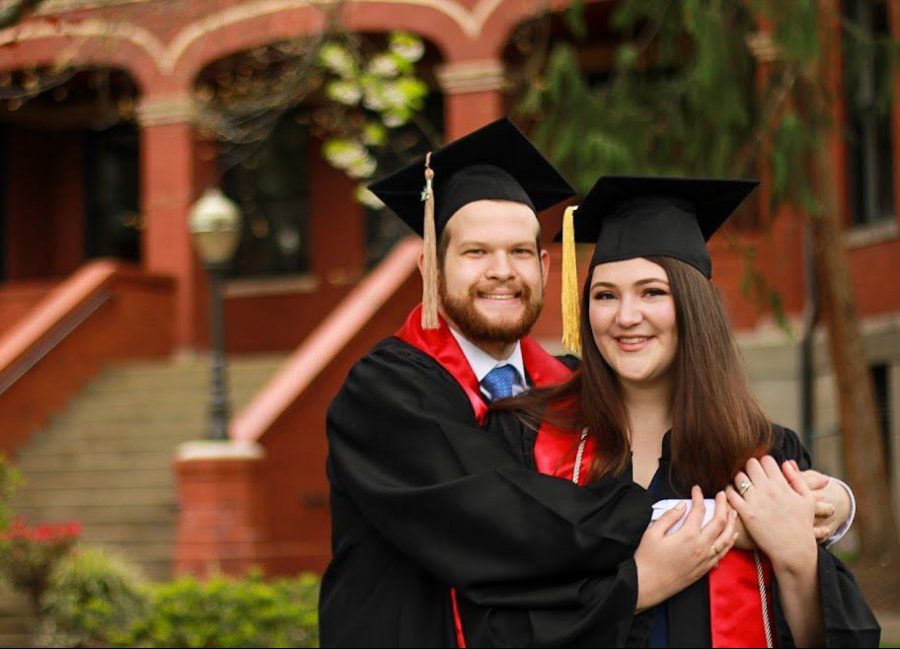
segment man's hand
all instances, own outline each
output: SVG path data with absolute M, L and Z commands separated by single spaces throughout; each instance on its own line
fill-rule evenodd
M 822 543 L 834 535 L 835 531 L 849 519 L 851 508 L 850 498 L 846 490 L 839 483 L 832 480 L 827 476 L 813 470 L 799 472 L 803 480 L 815 497 L 816 502 L 815 519 L 815 535 L 818 542 Z M 791 463 L 795 470 L 800 471 L 797 463 L 792 459 Z

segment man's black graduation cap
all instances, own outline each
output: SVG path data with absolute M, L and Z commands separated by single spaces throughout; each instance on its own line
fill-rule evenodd
M 435 225 L 439 236 L 453 214 L 468 203 L 480 200 L 508 200 L 522 203 L 539 212 L 575 195 L 575 191 L 533 144 L 508 118 L 503 117 L 433 152 L 430 157 L 430 167 L 434 172 L 433 189 L 435 197 Z M 426 156 L 420 156 L 410 164 L 386 177 L 370 184 L 369 189 L 376 195 L 420 236 L 424 234 L 423 193 Z
M 596 244 L 591 266 L 641 257 L 666 256 L 688 263 L 711 279 L 712 265 L 706 243 L 759 183 L 755 180 L 747 180 L 621 176 L 604 176 L 598 180 L 576 210 L 567 211 L 562 234 L 564 255 L 563 274 L 572 273 L 575 267 L 574 242 Z M 578 318 L 577 282 L 570 282 L 574 290 L 572 296 L 563 291 L 564 342 L 570 347 L 577 346 Z
M 436 241 L 453 215 L 464 206 L 477 200 L 506 200 L 525 204 L 537 213 L 575 195 L 575 191 L 519 129 L 507 118 L 501 118 L 417 160 L 388 176 L 369 185 L 369 189 L 425 240 L 425 264 L 423 326 L 428 329 L 437 327 L 437 297 Z

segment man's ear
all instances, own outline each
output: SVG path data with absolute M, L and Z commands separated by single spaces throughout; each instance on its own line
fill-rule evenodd
M 540 262 L 542 269 L 542 273 L 543 287 L 546 288 L 549 276 L 550 270 L 550 255 L 547 249 L 541 249 L 540 254 Z

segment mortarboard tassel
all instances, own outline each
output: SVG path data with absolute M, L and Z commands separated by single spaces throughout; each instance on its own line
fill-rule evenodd
M 434 172 L 430 166 L 431 151 L 426 155 L 425 164 L 425 176 L 426 184 L 421 197 L 425 203 L 424 214 L 424 234 L 423 306 L 421 320 L 422 329 L 439 329 L 437 286 L 438 282 L 437 271 L 437 250 L 436 231 L 434 211 L 434 199 L 433 184 Z
M 565 349 L 573 354 L 580 355 L 581 351 L 581 344 L 579 331 L 580 325 L 580 310 L 577 274 L 577 262 L 575 246 L 574 225 L 574 213 L 578 206 L 571 206 L 565 209 L 562 237 L 563 241 L 562 252 L 562 311 L 563 331 L 562 342 Z

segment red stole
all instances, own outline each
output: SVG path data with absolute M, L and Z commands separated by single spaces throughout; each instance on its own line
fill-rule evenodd
M 482 395 L 479 382 L 455 338 L 442 317 L 438 329 L 422 329 L 421 324 L 421 304 L 412 311 L 401 329 L 397 332 L 396 337 L 430 356 L 451 374 L 467 395 L 476 420 L 481 425 L 489 407 Z M 533 387 L 542 387 L 561 383 L 570 377 L 571 373 L 567 366 L 545 351 L 529 337 L 520 340 L 524 366 Z M 552 464 L 556 457 L 565 460 L 564 443 L 571 443 L 571 433 L 565 433 L 565 439 L 562 431 L 549 432 L 544 430 L 549 426 L 542 425 L 538 435 L 538 443 L 551 436 L 553 448 L 540 454 L 536 451 L 536 460 L 540 455 L 544 459 L 539 461 L 538 468 L 545 473 L 544 467 Z M 458 647 L 465 648 L 466 644 L 457 602 L 455 589 L 450 589 Z M 571 474 L 575 456 L 576 438 L 568 464 L 568 469 Z M 557 461 L 560 467 L 566 466 Z
M 767 647 L 767 640 L 764 623 L 763 608 L 754 553 L 732 548 L 709 574 L 710 615 L 713 647 Z M 772 585 L 773 571 L 770 562 L 764 555 L 760 554 L 767 600 L 767 617 L 772 623 L 771 631 L 773 644 L 776 640 L 775 634 Z

